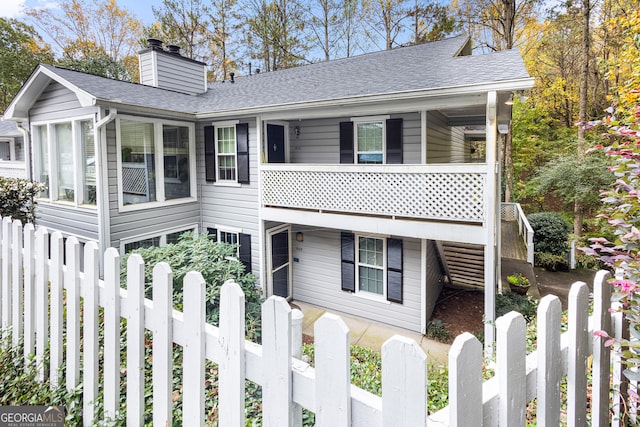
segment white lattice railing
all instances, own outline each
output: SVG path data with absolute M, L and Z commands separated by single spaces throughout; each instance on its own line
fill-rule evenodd
M 0 177 L 13 178 L 26 178 L 26 174 L 25 163 L 20 161 L 0 161 Z
M 359 215 L 375 215 L 427 219 L 481 222 L 485 219 L 485 198 L 486 166 L 464 164 L 448 165 L 330 165 L 263 165 L 261 169 L 262 189 L 262 206 L 348 213 Z

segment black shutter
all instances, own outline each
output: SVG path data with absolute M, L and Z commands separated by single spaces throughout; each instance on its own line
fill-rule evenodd
M 250 182 L 249 175 L 249 168 L 250 164 L 249 159 L 249 131 L 248 133 L 249 125 L 246 123 L 240 123 L 236 125 L 237 158 L 238 178 L 238 182 L 247 184 Z
M 388 238 L 387 241 L 387 300 L 392 302 L 403 303 L 403 274 L 402 270 L 403 262 L 403 243 L 401 239 Z
M 213 228 L 207 228 L 207 230 L 209 238 L 215 242 L 217 242 L 217 229 Z
M 397 119 L 388 119 L 386 122 L 386 164 L 403 164 L 403 122 L 401 118 Z
M 340 163 L 354 163 L 354 133 L 353 122 L 340 122 Z
M 206 181 L 212 182 L 216 180 L 215 159 L 215 145 L 214 126 L 204 126 L 205 164 L 205 177 Z
M 241 263 L 245 265 L 245 272 L 250 273 L 252 272 L 251 263 L 251 235 L 247 234 L 239 233 L 239 259 Z
M 341 287 L 343 291 L 355 292 L 355 236 L 353 233 L 343 232 L 341 234 L 341 256 L 342 260 L 341 265 Z

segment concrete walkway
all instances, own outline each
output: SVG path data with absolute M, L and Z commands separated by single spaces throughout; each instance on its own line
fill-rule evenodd
M 380 351 L 383 343 L 394 335 L 400 335 L 413 339 L 420 345 L 427 355 L 429 362 L 440 364 L 447 363 L 448 353 L 450 345 L 427 339 L 419 333 L 383 324 L 352 316 L 341 312 L 333 311 L 328 312 L 340 316 L 350 330 L 350 340 L 351 344 L 369 348 Z M 314 333 L 314 323 L 319 318 L 328 310 L 310 304 L 294 301 L 290 304 L 295 308 L 300 308 L 304 315 L 303 324 L 303 334 L 308 336 L 313 337 Z

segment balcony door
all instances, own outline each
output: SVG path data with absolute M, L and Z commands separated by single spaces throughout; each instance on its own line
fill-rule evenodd
M 274 123 L 266 123 L 267 148 L 267 163 L 286 163 L 286 127 L 284 124 Z
M 290 243 L 291 229 L 290 225 L 267 229 L 268 240 L 268 261 L 269 273 L 268 278 L 272 296 L 275 295 L 285 298 L 289 298 L 292 296 L 291 287 L 291 282 L 292 271 Z

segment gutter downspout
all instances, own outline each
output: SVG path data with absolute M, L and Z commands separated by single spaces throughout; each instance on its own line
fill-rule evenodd
M 102 260 L 102 255 L 110 245 L 110 229 L 109 206 L 108 181 L 108 171 L 106 147 L 107 142 L 106 131 L 103 131 L 104 127 L 117 117 L 117 108 L 110 108 L 108 115 L 99 120 L 95 124 L 95 129 L 98 134 L 96 140 L 98 146 L 96 152 L 98 157 L 97 164 L 101 166 L 97 171 L 98 213 L 100 268 L 100 273 L 102 276 L 104 267 Z
M 28 127 L 24 127 L 24 122 L 20 121 L 18 124 L 18 130 L 22 133 L 23 137 L 23 142 L 25 162 L 25 173 L 27 179 L 33 180 L 32 174 L 31 161 L 31 145 L 30 132 Z

